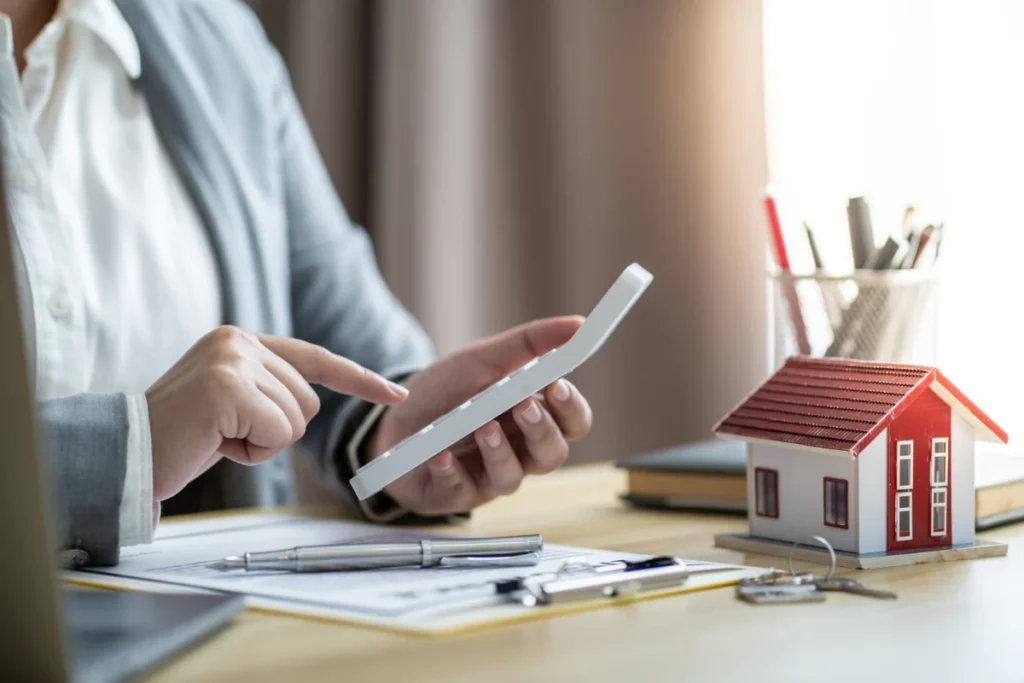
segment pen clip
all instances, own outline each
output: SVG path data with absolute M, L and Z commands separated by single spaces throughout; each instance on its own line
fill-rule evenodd
M 481 568 L 492 567 L 511 567 L 534 566 L 540 562 L 540 555 L 536 552 L 529 552 L 506 555 L 468 556 L 447 556 L 440 559 L 439 565 L 443 567 Z
M 659 558 L 627 564 L 622 571 L 607 573 L 585 573 L 562 575 L 549 578 L 526 579 L 521 582 L 521 591 L 517 592 L 520 600 L 525 606 L 548 605 L 590 599 L 627 597 L 640 593 L 669 588 L 684 584 L 691 572 L 684 562 L 675 558 Z

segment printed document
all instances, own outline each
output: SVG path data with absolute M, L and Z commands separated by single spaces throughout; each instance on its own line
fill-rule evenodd
M 120 565 L 65 574 L 71 580 L 90 584 L 145 590 L 191 589 L 244 594 L 250 606 L 417 633 L 436 633 L 457 631 L 478 625 L 537 616 L 540 611 L 557 608 L 525 607 L 495 594 L 494 581 L 559 571 L 568 561 L 574 566 L 640 559 L 642 555 L 549 544 L 545 544 L 539 565 L 529 567 L 460 568 L 452 567 L 417 568 L 413 567 L 310 573 L 213 569 L 210 563 L 226 556 L 311 545 L 416 541 L 422 538 L 440 538 L 441 534 L 354 522 L 275 514 L 245 514 L 195 522 L 173 523 L 162 525 L 153 544 L 122 549 Z M 694 569 L 714 570 L 692 574 L 683 588 L 692 589 L 730 583 L 761 570 L 729 565 L 688 562 Z

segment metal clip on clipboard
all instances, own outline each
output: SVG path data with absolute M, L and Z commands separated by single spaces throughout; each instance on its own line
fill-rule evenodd
M 646 560 L 620 563 L 576 572 L 565 570 L 556 573 L 500 582 L 496 586 L 497 593 L 519 601 L 525 606 L 554 605 L 577 601 L 625 597 L 681 585 L 691 574 L 684 562 L 676 557 L 660 556 Z

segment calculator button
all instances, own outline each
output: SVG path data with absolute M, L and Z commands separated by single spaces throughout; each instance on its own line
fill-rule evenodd
M 482 398 L 487 395 L 492 393 L 503 385 L 508 382 L 509 378 L 506 376 L 494 384 L 475 396 L 471 401 L 476 401 Z
M 389 452 L 394 452 L 401 449 L 408 444 L 411 440 L 413 436 L 409 436 L 404 439 L 390 449 Z
M 451 412 L 448 412 L 437 419 L 431 424 L 436 427 L 441 424 L 451 417 L 455 413 Z
M 539 360 L 535 358 L 525 365 L 515 371 L 508 376 L 509 379 L 513 378 L 535 365 Z

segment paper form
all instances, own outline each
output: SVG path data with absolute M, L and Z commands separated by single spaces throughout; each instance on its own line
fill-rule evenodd
M 409 541 L 443 536 L 413 530 L 352 522 L 293 516 L 254 514 L 162 526 L 153 545 L 123 548 L 119 566 L 69 574 L 74 580 L 91 579 L 104 585 L 161 590 L 161 583 L 182 587 L 245 594 L 250 605 L 303 614 L 335 617 L 339 620 L 418 632 L 446 631 L 550 608 L 529 608 L 504 601 L 494 593 L 493 581 L 558 571 L 567 561 L 592 565 L 626 559 L 641 559 L 643 555 L 546 544 L 535 567 L 473 568 L 440 567 L 425 569 L 408 567 L 353 571 L 311 573 L 226 571 L 209 567 L 209 563 L 229 555 L 309 545 Z M 694 576 L 687 582 L 720 582 L 731 574 L 733 580 L 749 574 L 749 568 L 736 567 L 729 571 Z

